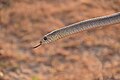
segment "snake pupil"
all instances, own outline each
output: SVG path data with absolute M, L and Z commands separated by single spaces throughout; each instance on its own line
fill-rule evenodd
M 47 40 L 47 37 L 44 37 L 44 40 Z

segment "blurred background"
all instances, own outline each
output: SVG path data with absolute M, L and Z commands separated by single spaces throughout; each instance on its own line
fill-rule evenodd
M 120 80 L 120 24 L 112 25 L 101 28 L 98 28 L 87 31 L 84 31 L 79 33 L 57 41 L 53 43 L 47 44 L 35 49 L 30 48 L 34 46 L 39 43 L 40 38 L 44 35 L 51 31 L 79 21 L 99 16 L 101 16 L 115 13 L 120 11 L 120 0 L 0 0 L 0 80 L 103 80 L 101 79 L 108 80 Z

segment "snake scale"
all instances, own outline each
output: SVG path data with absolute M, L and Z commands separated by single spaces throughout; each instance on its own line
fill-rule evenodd
M 116 13 L 115 13 L 111 15 L 103 16 L 90 19 L 78 22 L 64 27 L 53 31 L 43 36 L 44 37 L 40 40 L 40 44 L 34 47 L 35 48 L 43 44 L 49 43 L 57 40 L 61 38 L 63 38 L 69 35 L 73 35 L 72 34 L 80 32 L 86 30 L 99 27 L 107 26 L 108 25 L 120 23 L 120 12 Z

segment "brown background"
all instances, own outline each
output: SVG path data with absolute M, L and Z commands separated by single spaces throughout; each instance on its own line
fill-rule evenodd
M 120 80 L 120 24 L 112 25 L 101 28 L 94 29 L 87 31 L 81 32 L 72 36 L 60 40 L 53 43 L 47 44 L 35 49 L 30 48 L 39 43 L 39 39 L 44 35 L 51 31 L 67 25 L 87 19 L 95 17 L 100 16 L 111 14 L 120 11 L 120 0 L 0 0 L 0 80 L 103 80 L 101 79 L 108 80 Z

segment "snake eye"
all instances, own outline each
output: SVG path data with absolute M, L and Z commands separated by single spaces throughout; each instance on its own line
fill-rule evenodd
M 47 40 L 47 37 L 42 38 L 45 40 Z

